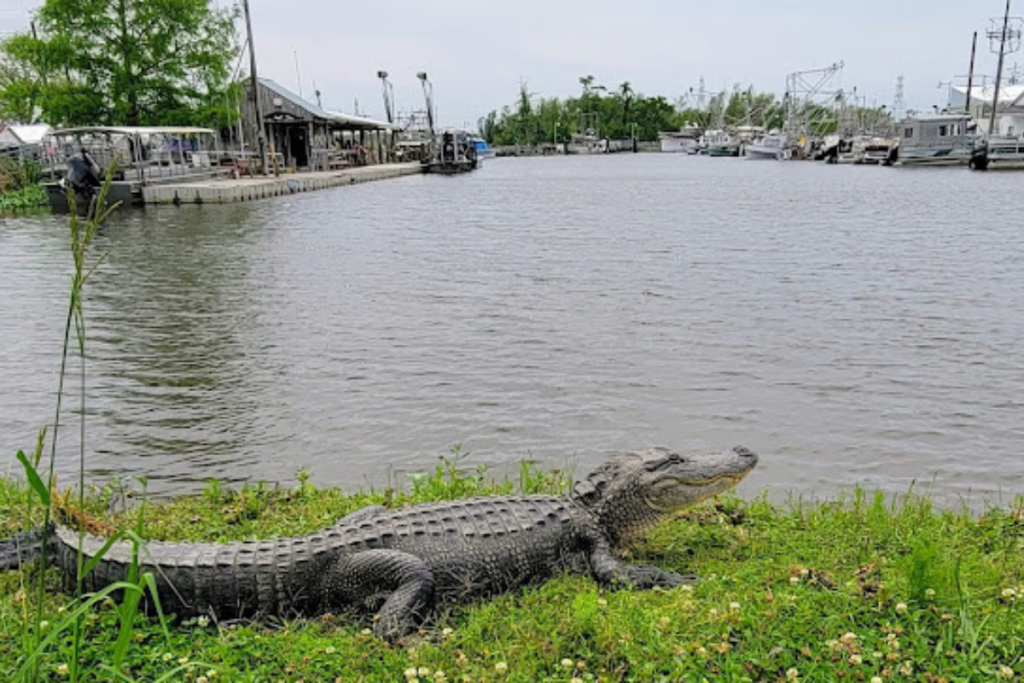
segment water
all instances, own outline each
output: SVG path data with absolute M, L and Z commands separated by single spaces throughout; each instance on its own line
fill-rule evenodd
M 474 462 L 500 466 L 525 458 L 585 470 L 611 451 L 663 444 L 694 452 L 745 444 L 763 455 L 743 491 L 828 497 L 855 484 L 903 493 L 914 483 L 947 502 L 1004 502 L 1024 489 L 1024 358 L 1020 287 L 1024 280 L 1024 234 L 1013 210 L 1021 176 L 932 169 L 924 171 L 648 155 L 495 161 L 469 177 L 410 177 L 250 204 L 123 211 L 105 227 L 96 247 L 110 255 L 89 285 L 88 467 L 90 480 L 148 475 L 150 489 L 162 494 L 195 491 L 204 479 L 292 481 L 298 468 L 307 465 L 318 483 L 352 486 L 396 480 L 430 465 L 454 443 L 462 443 Z M 46 215 L 0 221 L 0 443 L 7 452 L 31 447 L 37 428 L 52 419 L 70 259 L 63 219 Z M 68 484 L 75 467 L 76 425 L 62 431 L 61 477 Z

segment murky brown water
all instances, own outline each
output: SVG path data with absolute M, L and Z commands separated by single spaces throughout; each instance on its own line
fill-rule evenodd
M 434 456 L 460 441 L 479 463 L 503 464 L 523 457 L 585 469 L 613 450 L 661 444 L 696 450 L 746 444 L 764 456 L 744 490 L 828 496 L 855 483 L 903 492 L 915 481 L 947 501 L 1003 501 L 1024 490 L 1024 234 L 1014 208 L 1023 176 L 931 169 L 923 171 L 647 155 L 595 158 L 496 160 L 466 178 L 416 177 L 308 194 L 273 202 L 121 212 L 105 229 L 97 246 L 110 256 L 89 287 L 89 465 L 91 478 L 148 474 L 151 491 L 193 491 L 204 478 L 290 480 L 300 466 L 310 466 L 317 482 L 350 485 L 377 483 L 435 464 Z M 52 419 L 70 259 L 61 218 L 36 216 L 0 220 L 0 447 L 6 451 L 0 470 L 16 471 L 13 451 L 31 446 L 36 429 Z M 68 426 L 59 459 L 65 481 L 74 467 L 75 433 Z

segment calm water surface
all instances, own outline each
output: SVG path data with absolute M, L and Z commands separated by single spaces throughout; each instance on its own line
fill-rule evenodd
M 307 194 L 271 202 L 122 212 L 104 228 L 97 247 L 110 255 L 89 286 L 88 466 L 93 480 L 148 474 L 151 490 L 164 493 L 194 491 L 204 479 L 290 481 L 302 465 L 322 484 L 379 484 L 429 466 L 456 441 L 471 452 L 473 463 L 503 465 L 527 456 L 549 466 L 589 467 L 611 451 L 661 444 L 694 451 L 746 444 L 764 456 L 744 490 L 827 496 L 856 483 L 902 493 L 915 482 L 947 501 L 1004 502 L 1024 489 L 1024 306 L 1024 231 L 1013 215 L 1023 176 L 930 169 L 923 171 L 647 155 L 594 158 L 496 160 L 465 178 L 415 177 Z M 31 447 L 37 429 L 52 419 L 70 260 L 64 221 L 47 215 L 0 220 L 0 449 L 0 471 L 15 471 L 14 450 Z M 62 431 L 61 472 L 66 482 L 75 465 L 76 427 Z

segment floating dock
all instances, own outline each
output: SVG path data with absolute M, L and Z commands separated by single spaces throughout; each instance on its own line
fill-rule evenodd
M 333 171 L 288 174 L 275 177 L 261 177 L 230 179 L 222 178 L 149 185 L 142 188 L 143 204 L 178 204 L 230 203 L 256 200 L 273 197 L 422 173 L 424 167 L 418 162 L 374 165 Z

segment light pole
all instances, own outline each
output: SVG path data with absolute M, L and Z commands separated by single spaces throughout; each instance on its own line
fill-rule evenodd
M 385 108 L 386 118 L 389 123 L 394 123 L 393 97 L 394 98 L 392 85 L 388 80 L 388 72 L 383 70 L 379 70 L 376 75 L 381 81 Z
M 420 72 L 416 74 L 421 83 L 426 101 L 428 124 L 432 139 L 435 135 L 435 126 L 433 100 L 433 87 L 428 78 L 426 72 Z

